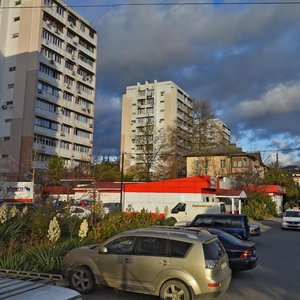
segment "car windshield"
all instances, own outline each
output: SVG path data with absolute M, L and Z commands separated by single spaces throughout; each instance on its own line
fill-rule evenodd
M 284 215 L 282 216 L 287 217 L 296 217 L 300 218 L 300 211 L 285 211 Z

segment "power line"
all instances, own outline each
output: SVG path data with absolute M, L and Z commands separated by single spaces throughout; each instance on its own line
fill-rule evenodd
M 142 6 L 146 7 L 155 6 L 202 6 L 233 5 L 250 5 L 254 6 L 261 5 L 299 5 L 300 1 L 271 1 L 243 2 L 238 2 L 234 1 L 234 2 L 204 2 L 170 2 L 166 3 L 164 2 L 142 3 L 129 3 L 107 4 L 94 4 L 86 5 L 88 4 L 78 5 L 62 5 L 62 7 L 67 8 L 114 8 L 124 6 L 132 6 L 130 7 L 137 6 L 135 7 Z M 48 8 L 53 6 L 41 5 L 39 6 L 21 6 L 21 8 Z M 11 9 L 20 8 L 20 6 L 4 6 L 0 8 L 1 9 Z

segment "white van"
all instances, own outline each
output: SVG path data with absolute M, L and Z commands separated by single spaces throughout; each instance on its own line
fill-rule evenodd
M 173 218 L 177 221 L 175 222 L 180 222 L 185 223 L 191 221 L 199 214 L 212 213 L 216 214 L 217 213 L 225 213 L 226 211 L 225 207 L 225 203 L 221 202 L 180 202 L 172 209 L 170 215 L 169 213 L 168 218 Z M 178 225 L 183 225 L 181 224 L 175 224 Z

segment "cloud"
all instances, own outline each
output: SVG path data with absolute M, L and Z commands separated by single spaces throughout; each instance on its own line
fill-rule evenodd
M 288 85 L 279 84 L 278 86 L 272 88 L 261 95 L 256 99 L 246 100 L 239 103 L 233 108 L 233 113 L 239 114 L 240 118 L 258 118 L 263 116 L 266 117 L 270 115 L 274 116 L 282 114 L 287 114 L 293 112 L 300 111 L 300 82 Z
M 151 6 L 122 6 L 112 9 L 82 9 L 86 17 L 95 23 L 99 38 L 97 72 L 97 104 L 95 134 L 95 149 L 101 153 L 102 149 L 118 152 L 120 147 L 121 98 L 127 86 L 140 82 L 158 80 L 172 80 L 194 98 L 208 100 L 217 111 L 220 118 L 227 123 L 236 139 L 241 139 L 246 131 L 251 131 L 257 145 L 267 139 L 276 148 L 275 138 L 280 134 L 284 142 L 287 138 L 299 141 L 300 133 L 299 118 L 300 102 L 297 96 L 300 86 L 300 30 L 299 23 L 300 5 L 190 5 L 169 7 Z M 103 4 L 108 2 L 104 1 L 86 0 L 86 4 L 94 3 Z M 79 0 L 68 0 L 68 4 L 79 3 Z M 125 1 L 111 1 L 110 3 L 128 3 Z M 145 0 L 147 4 L 153 1 Z

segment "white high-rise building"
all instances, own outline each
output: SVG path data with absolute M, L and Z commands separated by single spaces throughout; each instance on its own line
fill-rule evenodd
M 155 80 L 153 83 L 147 82 L 126 88 L 126 94 L 123 95 L 122 108 L 121 141 L 121 153 L 125 153 L 124 158 L 124 172 L 131 167 L 141 163 L 140 157 L 144 155 L 145 146 L 149 149 L 155 151 L 155 137 L 149 134 L 144 130 L 147 125 L 154 133 L 161 132 L 167 132 L 167 128 L 176 126 L 177 130 L 181 132 L 181 136 L 188 136 L 192 128 L 192 120 L 193 102 L 188 94 L 171 81 L 159 82 Z M 177 140 L 177 146 L 183 148 L 185 147 L 184 143 L 180 144 L 180 140 Z M 145 138 L 141 144 L 142 136 L 149 138 L 145 144 Z
M 227 145 L 231 143 L 231 132 L 229 127 L 221 120 L 217 118 L 213 118 L 208 120 L 207 133 L 208 137 L 211 141 L 211 143 L 216 144 L 227 144 Z
M 97 34 L 89 22 L 60 0 L 1 0 L 0 5 L 0 63 L 1 67 L 0 76 L 0 173 L 6 175 L 14 174 L 21 178 L 28 174 L 28 169 L 44 169 L 50 156 L 56 154 L 64 158 L 66 167 L 73 167 L 79 164 L 86 164 L 91 160 L 93 140 L 94 108 L 95 98 Z

